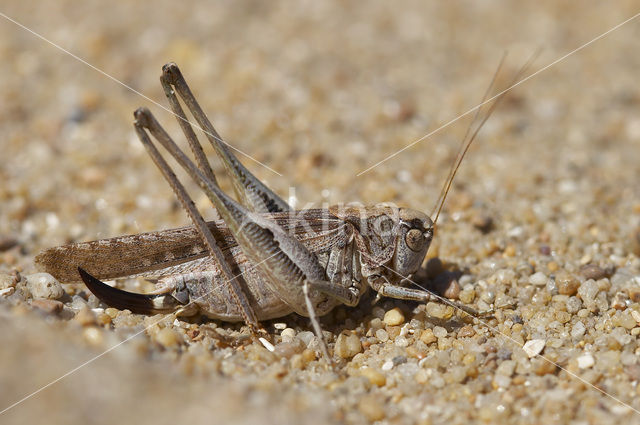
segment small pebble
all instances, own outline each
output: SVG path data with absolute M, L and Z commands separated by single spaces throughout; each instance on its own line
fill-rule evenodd
M 398 336 L 393 342 L 396 346 L 397 347 L 406 347 L 409 345 L 409 341 L 406 337 L 402 336 Z
M 497 352 L 496 354 L 498 359 L 503 360 L 510 360 L 512 356 L 512 351 L 505 347 L 500 347 Z
M 544 348 L 546 341 L 542 339 L 534 339 L 526 342 L 522 348 L 530 359 L 534 357 L 541 353 Z
M 443 297 L 450 299 L 458 299 L 461 291 L 461 289 L 460 285 L 456 279 L 450 281 L 448 285 L 442 294 Z
M 380 386 L 384 386 L 386 383 L 386 378 L 384 374 L 373 368 L 367 367 L 361 368 L 361 375 L 367 378 L 372 385 Z
M 383 401 L 381 400 L 373 394 L 369 394 L 362 397 L 358 403 L 358 407 L 360 411 L 365 417 L 368 421 L 372 422 L 379 421 L 385 418 L 385 414 L 384 405 Z
M 495 375 L 492 382 L 495 389 L 502 388 L 508 388 L 511 384 L 511 379 L 510 377 L 505 375 L 504 375 L 499 374 Z
M 104 326 L 106 326 L 110 324 L 111 322 L 111 317 L 105 313 L 101 313 L 97 315 L 96 320 L 97 324 Z
M 275 348 L 273 344 L 266 339 L 260 336 L 259 341 L 269 352 L 274 352 L 275 350 Z
M 68 304 L 69 307 L 73 310 L 78 311 L 82 309 L 83 308 L 88 308 L 88 304 L 87 303 L 81 296 L 77 295 L 73 295 L 72 298 L 70 305 Z
M 449 349 L 452 348 L 453 340 L 450 338 L 439 338 L 438 341 L 438 350 L 444 351 Z
M 568 313 L 573 314 L 579 311 L 582 307 L 582 303 L 580 299 L 575 296 L 571 296 L 566 302 L 566 309 Z
M 632 310 L 631 313 L 632 318 L 635 320 L 638 325 L 640 325 L 640 312 L 636 311 L 637 310 Z
M 176 331 L 172 329 L 165 327 L 158 332 L 155 336 L 155 341 L 161 345 L 167 348 L 171 348 L 177 346 L 180 342 L 180 338 Z
M 370 329 L 374 330 L 380 329 L 384 327 L 384 323 L 381 319 L 376 317 L 371 320 L 370 319 L 369 325 Z
M 393 308 L 384 314 L 383 322 L 388 326 L 396 326 L 400 325 L 404 323 L 405 319 L 403 314 L 399 308 Z
M 281 337 L 284 342 L 289 342 L 293 340 L 295 338 L 296 334 L 295 330 L 291 328 L 285 328 L 281 333 Z
M 450 319 L 453 315 L 454 311 L 453 307 L 439 303 L 433 302 L 428 302 L 426 308 L 427 315 L 434 318 L 442 319 L 446 320 Z
M 308 347 L 311 342 L 315 336 L 313 332 L 309 331 L 303 331 L 299 333 L 298 333 L 296 337 L 298 339 L 304 343 L 304 345 Z
M 94 327 L 89 327 L 84 329 L 83 334 L 84 339 L 91 345 L 95 347 L 102 347 L 104 339 L 102 332 L 98 329 Z
M 580 285 L 580 281 L 573 275 L 569 273 L 565 272 L 561 272 L 556 275 L 556 283 L 558 290 L 558 294 L 572 296 L 576 294 Z
M 384 342 L 388 341 L 389 337 L 388 333 L 383 329 L 378 329 L 375 333 L 375 335 L 378 340 L 379 341 L 384 343 Z
M 495 302 L 496 294 L 493 290 L 486 290 L 482 292 L 480 296 L 480 300 L 487 304 L 490 304 Z
M 506 360 L 501 363 L 500 364 L 496 370 L 496 374 L 505 376 L 510 377 L 512 376 L 515 370 L 516 364 L 516 362 L 512 360 Z
M 544 273 L 540 272 L 535 273 L 529 277 L 529 283 L 536 286 L 544 286 L 548 283 L 548 278 Z
M 578 366 L 580 369 L 584 369 L 592 367 L 595 363 L 595 361 L 593 357 L 590 353 L 585 353 L 577 358 L 577 362 Z
M 75 319 L 80 325 L 85 326 L 90 326 L 96 324 L 96 316 L 89 308 L 85 306 L 85 307 L 79 310 L 76 315 Z
M 0 289 L 0 296 L 4 296 L 7 297 L 11 295 L 15 292 L 15 288 L 13 287 L 6 287 L 8 288 Z
M 437 341 L 437 337 L 434 334 L 433 330 L 431 329 L 427 329 L 423 330 L 420 336 L 420 341 L 427 345 Z
M 27 286 L 33 298 L 57 299 L 63 296 L 64 290 L 58 281 L 51 275 L 47 273 L 37 273 L 26 276 Z
M 564 311 L 556 311 L 555 316 L 556 320 L 561 323 L 563 324 L 567 323 L 571 320 L 571 316 L 568 312 Z
M 304 349 L 302 353 L 302 358 L 306 364 L 316 359 L 316 354 L 314 350 L 306 349 Z
M 123 310 L 119 311 L 115 318 L 113 318 L 113 323 L 116 328 L 130 327 L 135 326 L 141 323 L 145 319 L 141 316 L 132 314 L 129 310 Z
M 109 315 L 112 319 L 116 318 L 119 312 L 120 311 L 116 309 L 111 307 L 109 307 L 104 310 L 104 311 L 105 314 Z
M 280 357 L 286 358 L 288 359 L 292 358 L 296 354 L 298 354 L 302 352 L 304 348 L 301 341 L 298 341 L 298 343 L 290 342 L 283 342 L 277 345 L 274 350 L 274 353 Z
M 32 307 L 38 308 L 46 313 L 51 314 L 56 314 L 62 311 L 64 305 L 60 301 L 48 299 L 44 299 L 38 298 L 40 299 L 34 299 L 31 303 Z
M 474 301 L 475 297 L 476 294 L 474 288 L 469 288 L 471 289 L 465 289 L 460 292 L 458 296 L 460 301 L 464 303 L 465 304 L 470 304 Z
M 362 347 L 361 342 L 359 338 L 356 334 L 352 333 L 341 333 L 338 337 L 335 344 L 334 350 L 335 354 L 342 358 L 347 359 L 351 358 L 362 351 Z
M 628 288 L 627 291 L 629 297 L 632 302 L 640 302 L 640 287 L 634 287 Z
M 629 311 L 623 311 L 625 312 L 620 312 L 613 316 L 612 323 L 616 326 L 620 326 L 628 330 L 634 329 L 637 325 L 637 321 Z
M 426 355 L 427 350 L 426 349 L 426 345 L 420 341 L 416 342 L 418 343 L 408 346 L 406 349 L 407 356 L 414 358 L 421 359 L 425 357 Z
M 585 279 L 589 279 L 598 280 L 606 277 L 606 271 L 602 268 L 596 265 L 592 264 L 586 264 L 580 268 L 580 273 Z
M 429 382 L 429 379 L 431 375 L 432 371 L 429 369 L 420 369 L 416 374 L 414 380 L 415 378 L 416 382 L 423 385 Z
M 535 374 L 541 376 L 552 373 L 556 372 L 556 366 L 552 363 L 542 358 L 536 358 L 532 360 L 532 368 Z
M 405 337 L 411 333 L 413 333 L 413 331 L 411 328 L 411 323 L 406 323 L 401 329 L 399 335 L 401 337 Z
M 578 290 L 578 294 L 584 302 L 592 302 L 596 297 L 599 291 L 599 288 L 597 284 L 594 279 L 589 279 L 580 285 Z
M 440 338 L 446 337 L 448 333 L 446 329 L 440 326 L 435 326 L 433 329 L 433 335 L 434 333 L 435 337 Z
M 505 248 L 503 255 L 504 254 L 505 257 L 514 257 L 517 253 L 516 247 L 514 245 L 510 244 Z
M 394 363 L 392 360 L 388 360 L 382 365 L 381 369 L 384 371 L 388 371 L 394 368 Z
M 475 362 L 476 358 L 475 354 L 470 353 L 466 353 L 468 354 L 465 354 L 462 360 L 462 363 L 466 366 L 472 365 Z
M 458 330 L 458 337 L 470 337 L 474 335 L 475 335 L 475 331 L 471 325 L 466 325 L 464 326 Z
M 399 366 L 397 365 L 403 364 L 407 362 L 407 357 L 402 355 L 401 355 L 393 358 L 392 361 L 394 364 L 394 366 Z
M 627 294 L 622 292 L 617 292 L 611 304 L 611 307 L 617 310 L 624 310 L 627 308 L 627 304 L 628 298 Z

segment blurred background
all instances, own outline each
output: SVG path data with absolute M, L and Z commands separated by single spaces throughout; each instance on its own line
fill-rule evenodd
M 273 170 L 241 155 L 242 162 L 285 199 L 293 186 L 298 207 L 326 202 L 392 202 L 431 212 L 472 114 L 365 173 L 356 175 L 479 103 L 505 51 L 509 53 L 497 84 L 502 88 L 535 51 L 542 49 L 529 72 L 542 68 L 637 13 L 637 2 L 491 1 L 432 2 L 260 1 L 46 2 L 4 0 L 0 9 L 0 103 L 0 237 L 9 247 L 0 253 L 0 272 L 35 272 L 33 258 L 40 249 L 60 244 L 185 225 L 188 220 L 133 133 L 133 110 L 148 106 L 178 141 L 182 136 L 172 115 L 139 94 L 168 107 L 158 80 L 163 63 L 176 61 L 214 125 L 227 142 Z M 461 168 L 441 223 L 442 230 L 431 254 L 464 262 L 488 242 L 464 240 L 475 219 L 490 217 L 500 232 L 527 223 L 517 254 L 527 257 L 526 241 L 546 232 L 552 246 L 577 246 L 571 256 L 581 258 L 580 247 L 595 243 L 616 243 L 628 250 L 639 249 L 632 234 L 640 223 L 638 196 L 640 129 L 640 22 L 635 20 L 518 86 L 492 117 Z M 309 417 L 356 421 L 328 389 L 303 400 L 292 385 L 281 385 L 266 378 L 187 377 L 176 364 L 180 358 L 140 361 L 134 345 L 119 348 L 3 415 L 0 422 L 19 423 L 47 416 L 51 423 L 132 421 L 240 418 L 270 423 L 294 423 Z M 3 308 L 0 320 L 1 359 L 0 410 L 101 351 L 88 345 L 64 321 L 51 323 L 27 312 Z M 207 200 L 194 190 L 197 205 L 210 217 Z M 50 44 L 55 43 L 91 65 L 84 64 Z M 246 396 L 251 410 L 240 402 Z

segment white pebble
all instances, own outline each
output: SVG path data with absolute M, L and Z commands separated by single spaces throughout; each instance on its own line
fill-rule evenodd
M 298 334 L 297 333 L 297 338 L 304 343 L 304 345 L 308 347 L 311 342 L 315 336 L 313 332 L 309 331 L 303 331 Z
M 8 296 L 12 294 L 15 290 L 15 288 L 13 287 L 6 287 L 8 288 L 1 289 L 0 292 L 0 296 Z
M 395 308 L 388 311 L 384 314 L 383 322 L 388 326 L 397 326 L 402 324 L 405 320 L 404 316 L 399 308 Z
M 548 278 L 544 273 L 540 272 L 535 273 L 529 277 L 529 282 L 534 285 L 539 286 L 543 286 L 547 284 L 548 280 Z
M 583 337 L 586 331 L 586 327 L 584 325 L 581 321 L 578 321 L 573 327 L 571 331 L 571 337 L 575 339 L 579 339 Z
M 410 324 L 408 323 L 406 323 L 401 329 L 399 336 L 403 337 L 409 334 L 411 329 L 410 328 Z
M 389 338 L 388 333 L 383 329 L 378 329 L 375 334 L 376 338 L 381 342 L 386 342 Z
M 361 342 L 359 338 L 356 334 L 343 332 L 338 337 L 335 344 L 334 349 L 335 354 L 342 358 L 348 359 L 353 357 L 358 353 L 362 352 L 362 347 Z
M 287 327 L 285 323 L 278 322 L 273 324 L 274 328 L 278 330 L 283 330 Z
M 383 364 L 381 368 L 383 371 L 387 371 L 391 370 L 394 366 L 394 364 L 392 360 L 388 360 Z
M 447 330 L 444 328 L 439 326 L 435 326 L 433 329 L 433 332 L 436 337 L 441 338 L 446 337 L 447 335 Z
M 275 348 L 269 341 L 262 337 L 260 337 L 259 340 L 268 351 L 273 352 L 274 352 Z
M 542 352 L 546 343 L 545 340 L 539 339 L 532 339 L 534 340 L 527 341 L 522 348 L 530 359 Z
M 590 353 L 586 353 L 577 358 L 578 367 L 581 369 L 585 369 L 593 366 L 595 362 L 593 357 Z
M 282 330 L 281 335 L 283 341 L 288 342 L 292 341 L 296 334 L 295 330 L 291 328 L 284 328 L 286 329 Z
M 578 295 L 582 298 L 583 302 L 588 303 L 593 301 L 596 297 L 599 291 L 598 285 L 592 278 L 582 283 L 578 290 Z
M 53 276 L 48 273 L 34 273 L 26 277 L 27 286 L 33 297 L 34 298 L 57 299 L 63 296 L 64 290 L 60 284 Z
M 398 336 L 395 340 L 394 342 L 396 346 L 401 347 L 406 347 L 409 345 L 409 341 L 406 337 L 402 336 Z

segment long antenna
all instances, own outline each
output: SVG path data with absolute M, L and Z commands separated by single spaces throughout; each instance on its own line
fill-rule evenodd
M 461 154 L 468 136 L 480 113 L 483 108 L 481 107 L 476 109 L 475 113 L 466 130 L 455 156 L 456 160 L 451 164 L 445 183 L 452 179 L 456 164 Z M 491 92 L 501 69 L 507 56 L 506 50 L 501 59 L 489 85 L 486 90 L 480 105 L 483 105 Z M 443 186 L 433 208 L 432 217 L 444 194 L 446 185 Z
M 505 96 L 506 92 L 496 98 L 480 123 L 467 141 L 463 141 L 461 145 L 463 147 L 462 151 L 457 157 L 449 177 L 443 187 L 441 199 L 433 222 L 436 224 L 447 196 L 451 187 L 453 180 L 469 148 L 488 119 Z M 539 54 L 537 50 L 520 69 L 514 77 L 509 86 L 517 83 Z M 494 75 L 493 80 L 495 81 L 497 74 L 500 69 L 500 66 Z

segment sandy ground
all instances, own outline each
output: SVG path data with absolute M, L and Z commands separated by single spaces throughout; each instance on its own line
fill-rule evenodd
M 0 11 L 139 92 L 133 92 L 2 17 L 0 21 L 0 291 L 0 411 L 38 390 L 36 394 L 0 414 L 1 423 L 153 423 L 175 421 L 194 423 L 450 423 L 640 423 L 640 327 L 640 85 L 640 22 L 635 20 L 532 78 L 514 91 L 487 124 L 459 172 L 428 257 L 434 259 L 425 274 L 437 281 L 458 275 L 459 299 L 478 308 L 515 303 L 482 324 L 436 306 L 385 300 L 372 307 L 368 297 L 357 308 L 338 308 L 322 320 L 338 362 L 338 372 L 327 371 L 308 343 L 311 327 L 307 320 L 293 315 L 264 324 L 279 348 L 273 354 L 257 343 L 243 344 L 246 328 L 217 322 L 140 316 L 105 309 L 79 285 L 63 284 L 62 312 L 47 313 L 54 303 L 34 302 L 25 282 L 36 271 L 33 259 L 40 250 L 54 245 L 186 225 L 188 220 L 133 133 L 132 112 L 137 106 L 149 106 L 172 134 L 180 134 L 174 119 L 151 100 L 166 106 L 158 80 L 162 64 L 177 61 L 216 127 L 228 142 L 282 175 L 241 156 L 251 170 L 284 197 L 296 196 L 298 206 L 349 201 L 369 203 L 388 201 L 431 212 L 469 118 L 461 120 L 362 175 L 357 174 L 478 104 L 504 51 L 509 53 L 500 86 L 539 48 L 543 49 L 530 71 L 536 71 L 637 13 L 635 2 L 401 2 L 199 2 L 61 2 L 4 1 Z M 521 347 L 525 343 L 544 356 L 531 358 Z M 210 217 L 206 199 L 198 193 L 196 203 Z M 132 289 L 149 289 L 145 282 L 126 282 Z

